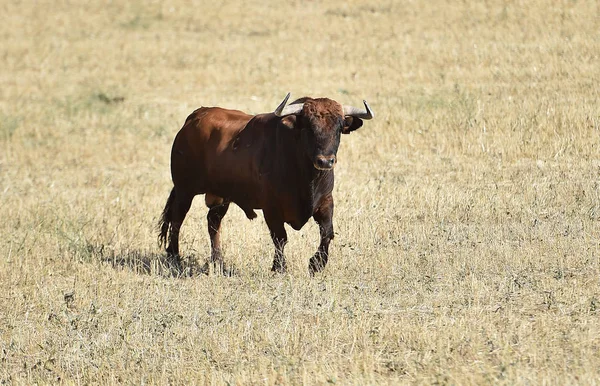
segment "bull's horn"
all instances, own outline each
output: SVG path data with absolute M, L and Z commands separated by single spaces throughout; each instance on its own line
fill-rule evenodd
M 276 109 L 275 108 L 274 114 L 278 116 L 281 116 L 281 113 L 285 106 L 289 98 L 291 93 L 288 92 L 288 93 L 281 103 L 280 103 Z
M 294 104 L 287 106 L 286 105 L 287 102 L 290 96 L 289 92 L 284 99 L 275 110 L 273 113 L 277 116 L 281 117 L 285 116 L 299 113 L 303 108 L 303 104 Z
M 343 109 L 345 116 L 351 116 L 367 120 L 371 119 L 375 116 L 374 115 L 369 106 L 365 100 L 363 100 L 363 101 L 365 108 L 364 110 L 351 106 L 343 106 Z

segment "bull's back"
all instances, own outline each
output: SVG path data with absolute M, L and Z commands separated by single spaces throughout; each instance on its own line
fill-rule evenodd
M 173 181 L 176 187 L 186 190 L 190 194 L 212 193 L 218 195 L 228 197 L 233 183 L 242 184 L 249 178 L 251 163 L 249 159 L 253 155 L 248 151 L 253 149 L 239 149 L 235 141 L 252 116 L 236 110 L 231 110 L 215 107 L 203 107 L 193 112 L 188 118 L 174 140 L 171 156 L 171 168 Z

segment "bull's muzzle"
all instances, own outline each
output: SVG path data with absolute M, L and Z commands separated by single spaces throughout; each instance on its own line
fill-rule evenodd
M 323 170 L 331 170 L 335 166 L 336 160 L 336 156 L 334 155 L 322 156 L 324 155 L 318 155 L 315 159 L 313 163 L 313 164 L 316 169 Z

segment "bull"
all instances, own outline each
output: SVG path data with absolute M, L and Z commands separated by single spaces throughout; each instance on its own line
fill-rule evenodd
M 241 111 L 214 107 L 201 107 L 189 115 L 174 140 L 171 153 L 171 170 L 173 186 L 159 221 L 159 242 L 166 250 L 180 264 L 179 245 L 180 229 L 195 195 L 205 194 L 205 202 L 208 209 L 207 219 L 211 248 L 209 261 L 221 270 L 224 268 L 220 242 L 221 223 L 231 203 L 238 205 L 249 219 L 257 218 L 256 209 L 262 209 L 275 249 L 271 271 L 283 273 L 287 270 L 284 249 L 288 239 L 284 223 L 299 231 L 312 216 L 320 228 L 320 245 L 309 261 L 309 271 L 311 275 L 322 270 L 328 262 L 330 241 L 334 238 L 333 221 L 334 202 L 332 192 L 334 185 L 334 170 L 341 134 L 348 134 L 360 128 L 365 120 L 373 119 L 374 114 L 365 100 L 363 108 L 344 106 L 328 98 L 301 98 L 288 105 L 289 93 L 273 113 L 249 115 Z

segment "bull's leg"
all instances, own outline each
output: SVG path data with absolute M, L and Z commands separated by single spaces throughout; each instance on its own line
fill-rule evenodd
M 284 223 L 279 217 L 265 212 L 265 220 L 269 228 L 270 232 L 275 248 L 275 252 L 271 271 L 279 273 L 285 273 L 287 268 L 284 253 L 284 248 L 287 243 L 287 235 L 285 230 Z
M 207 193 L 205 199 L 206 204 L 209 208 L 209 211 L 207 215 L 208 228 L 211 244 L 211 250 L 210 263 L 214 264 L 215 271 L 222 273 L 225 272 L 220 242 L 221 229 L 221 222 L 228 210 L 230 203 L 221 198 Z
M 333 225 L 333 209 L 334 207 L 332 195 L 328 195 L 323 201 L 313 216 L 313 217 L 319 226 L 320 232 L 320 244 L 317 251 L 310 260 L 309 265 L 309 271 L 311 276 L 325 268 L 328 260 L 328 253 L 330 241 L 334 238 Z
M 180 263 L 179 246 L 179 235 L 181 226 L 190 208 L 192 202 L 193 196 L 183 194 L 179 191 L 177 191 L 174 198 L 170 220 L 170 225 L 169 244 L 166 249 L 168 255 L 175 259 L 178 264 Z

